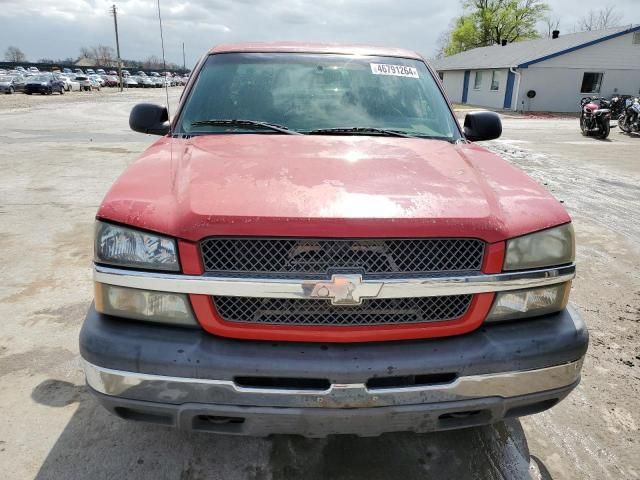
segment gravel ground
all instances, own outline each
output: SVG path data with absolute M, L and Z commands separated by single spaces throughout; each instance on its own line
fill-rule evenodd
M 47 96 L 0 96 L 0 165 L 3 174 L 0 184 L 0 270 L 5 280 L 0 288 L 0 376 L 4 388 L 0 390 L 0 461 L 5 479 L 147 478 L 152 479 L 359 479 L 417 478 L 426 479 L 640 479 L 640 400 L 640 354 L 637 341 L 640 325 L 639 235 L 640 231 L 640 168 L 637 155 L 640 138 L 625 137 L 614 129 L 608 142 L 581 138 L 576 119 L 528 119 L 515 116 L 504 119 L 504 137 L 487 145 L 523 168 L 563 201 L 573 216 L 578 238 L 578 273 L 571 299 L 590 326 L 591 342 L 581 385 L 568 399 L 548 412 L 487 427 L 425 435 L 392 434 L 370 439 L 343 437 L 313 440 L 285 436 L 257 439 L 182 433 L 160 427 L 126 423 L 107 414 L 86 392 L 78 360 L 77 334 L 92 296 L 91 251 L 93 217 L 103 194 L 129 162 L 154 139 L 128 130 L 127 114 L 133 104 L 143 101 L 166 103 L 164 90 L 132 90 L 124 93 L 107 91 Z M 169 90 L 174 105 L 180 89 Z

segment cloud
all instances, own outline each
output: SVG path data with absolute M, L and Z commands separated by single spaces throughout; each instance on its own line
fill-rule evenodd
M 167 61 L 182 63 L 182 41 L 186 46 L 187 64 L 191 65 L 214 44 L 230 42 L 289 40 L 370 44 L 409 48 L 428 56 L 434 54 L 438 38 L 456 15 L 461 14 L 461 2 L 456 0 L 161 0 Z M 140 59 L 161 53 L 156 0 L 0 0 L 0 45 L 15 45 L 24 50 L 29 59 L 76 57 L 81 47 L 101 44 L 114 45 L 113 20 L 108 12 L 113 2 L 118 5 L 121 48 L 123 58 Z M 561 19 L 561 30 L 566 32 L 586 10 L 601 8 L 601 0 L 548 0 L 557 16 Z M 640 0 L 617 0 L 616 10 L 625 16 L 623 23 L 640 23 Z

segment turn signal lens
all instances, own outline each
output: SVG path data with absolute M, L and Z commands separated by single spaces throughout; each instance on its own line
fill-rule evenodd
M 95 283 L 95 304 L 97 312 L 124 318 L 184 326 L 197 326 L 187 295 L 181 294 L 134 289 L 99 283 Z
M 502 292 L 497 294 L 492 308 L 487 318 L 487 322 L 491 322 L 527 318 L 555 312 L 559 311 L 565 308 L 568 301 L 569 293 L 571 286 L 571 282 L 561 284 L 548 287 L 514 291 Z

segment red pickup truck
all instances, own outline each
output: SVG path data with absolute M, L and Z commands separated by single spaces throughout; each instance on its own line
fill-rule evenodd
M 496 139 L 502 132 L 500 118 L 492 112 L 469 112 L 461 129 L 435 73 L 417 53 L 396 49 L 298 44 L 245 44 L 215 47 L 198 62 L 172 119 L 163 105 L 139 104 L 130 112 L 131 129 L 162 136 L 115 182 L 98 210 L 95 232 L 95 298 L 79 337 L 88 386 L 102 404 L 118 417 L 200 431 L 246 435 L 297 434 L 313 437 L 345 432 L 365 436 L 394 431 L 429 431 L 468 427 L 543 411 L 558 403 L 578 384 L 589 337 L 583 321 L 567 304 L 574 271 L 574 235 L 569 215 L 558 201 L 521 171 L 472 141 Z

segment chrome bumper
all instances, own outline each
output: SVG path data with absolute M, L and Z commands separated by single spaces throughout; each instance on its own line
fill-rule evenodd
M 134 400 L 171 404 L 197 403 L 223 405 L 265 407 L 297 407 L 358 408 L 409 405 L 497 397 L 507 398 L 547 391 L 570 386 L 579 380 L 583 359 L 569 363 L 540 369 L 465 376 L 459 377 L 451 383 L 434 385 L 397 388 L 367 388 L 365 384 L 333 384 L 326 390 L 303 390 L 241 387 L 232 381 L 161 376 L 115 370 L 99 367 L 84 360 L 84 368 L 88 385 L 94 390 L 102 394 Z

